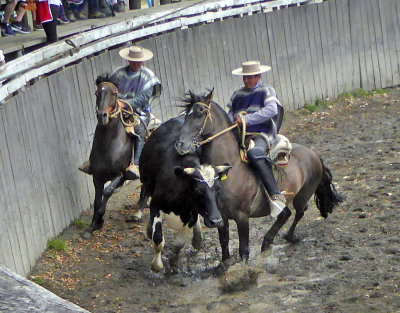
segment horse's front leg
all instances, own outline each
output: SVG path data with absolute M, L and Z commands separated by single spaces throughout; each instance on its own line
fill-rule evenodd
M 219 239 L 222 252 L 222 261 L 226 261 L 230 258 L 229 247 L 229 223 L 228 218 L 224 217 L 223 218 L 223 225 L 219 227 L 218 228 Z
M 264 237 L 263 244 L 262 242 L 261 250 L 262 252 L 268 249 L 272 243 L 276 235 L 281 228 L 287 221 L 291 215 L 291 210 L 287 207 L 285 207 L 282 212 L 278 215 L 277 219 L 270 229 L 268 231 Z
M 239 254 L 242 260 L 248 260 L 249 258 L 249 218 L 247 217 L 242 217 L 238 220 L 236 220 L 237 227 L 238 231 L 239 241 Z
M 103 222 L 102 221 L 98 222 L 99 221 L 98 212 L 100 208 L 102 203 L 103 193 L 104 183 L 94 177 L 93 176 L 93 181 L 95 189 L 94 210 L 94 212 L 91 224 L 81 233 L 81 236 L 85 239 L 90 239 L 93 235 L 93 231 L 101 228 L 103 224 Z

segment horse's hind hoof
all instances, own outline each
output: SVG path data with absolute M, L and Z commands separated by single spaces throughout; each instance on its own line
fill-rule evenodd
M 283 236 L 283 237 L 286 241 L 290 243 L 295 244 L 302 240 L 303 239 L 299 237 L 294 235 L 292 236 L 288 235 L 290 234 L 286 234 L 284 235 Z

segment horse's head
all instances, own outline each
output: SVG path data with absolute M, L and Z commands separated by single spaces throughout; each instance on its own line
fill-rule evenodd
M 98 123 L 102 125 L 107 125 L 109 121 L 110 115 L 115 109 L 118 99 L 118 89 L 114 81 L 111 79 L 109 74 L 103 74 L 98 77 L 96 81 L 97 89 L 95 94 L 96 96 L 96 112 Z
M 181 155 L 190 154 L 194 153 L 199 146 L 199 142 L 207 138 L 212 134 L 213 130 L 211 111 L 212 101 L 214 89 L 206 96 L 198 96 L 189 91 L 188 97 L 184 100 L 184 104 L 186 115 L 185 120 L 180 132 L 180 136 L 175 145 L 177 152 Z

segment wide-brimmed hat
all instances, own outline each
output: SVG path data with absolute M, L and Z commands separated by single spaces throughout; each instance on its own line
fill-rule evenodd
M 149 60 L 153 57 L 153 53 L 149 50 L 138 46 L 130 46 L 132 47 L 125 48 L 120 50 L 119 55 L 123 58 L 129 61 L 137 62 L 141 62 Z
M 249 75 L 255 75 L 263 73 L 268 71 L 271 70 L 271 67 L 266 65 L 260 65 L 260 61 L 247 61 L 242 63 L 242 67 L 234 70 L 232 72 L 233 75 L 240 75 L 244 76 Z

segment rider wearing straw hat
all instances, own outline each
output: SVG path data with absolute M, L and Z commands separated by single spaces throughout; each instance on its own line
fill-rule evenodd
M 149 123 L 150 111 L 149 101 L 152 95 L 153 91 L 155 85 L 160 84 L 160 82 L 153 72 L 141 64 L 153 58 L 153 54 L 150 50 L 137 46 L 132 46 L 120 50 L 119 54 L 123 59 L 127 60 L 129 64 L 118 68 L 110 75 L 116 79 L 118 87 L 118 98 L 128 102 L 139 115 L 146 116 L 145 122 Z M 142 122 L 135 127 L 134 131 L 137 136 L 134 137 L 136 141 L 134 147 L 133 159 L 130 166 L 126 170 L 129 179 L 139 178 L 140 174 L 138 168 L 139 158 L 144 145 L 146 129 Z M 90 162 L 85 162 L 79 169 L 84 172 L 90 174 Z
M 242 67 L 232 71 L 232 75 L 239 75 L 243 77 L 244 87 L 234 92 L 228 105 L 230 118 L 235 121 L 241 128 L 244 122 L 246 126 L 246 132 L 253 133 L 262 133 L 267 134 L 271 133 L 274 121 L 279 132 L 281 124 L 284 110 L 279 101 L 273 87 L 263 85 L 261 81 L 261 74 L 269 71 L 272 67 L 265 65 L 261 65 L 259 61 L 248 61 L 242 63 Z M 255 145 L 250 146 L 247 153 L 248 160 L 252 167 L 256 170 L 274 205 L 279 212 L 285 209 L 289 210 L 286 206 L 286 202 L 285 198 L 281 193 L 273 174 L 272 166 L 268 157 L 269 145 L 264 136 L 254 135 L 251 138 Z M 246 111 L 246 115 L 238 114 Z

